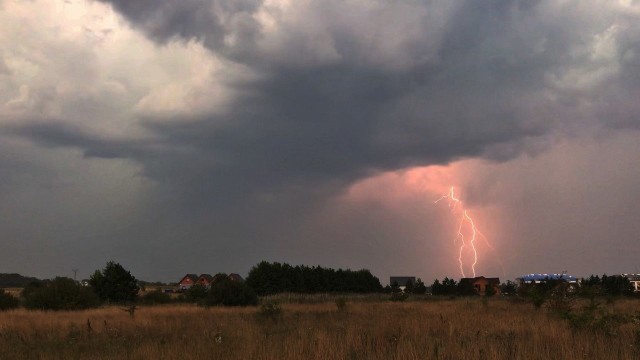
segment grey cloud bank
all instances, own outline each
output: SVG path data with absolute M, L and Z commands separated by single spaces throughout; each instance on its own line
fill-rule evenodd
M 528 216 L 544 209 L 564 218 L 566 209 L 535 200 L 514 204 L 498 197 L 495 188 L 547 193 L 551 202 L 559 189 L 572 193 L 581 183 L 598 194 L 605 185 L 616 186 L 628 214 L 638 214 L 639 192 L 626 168 L 640 157 L 636 149 L 639 107 L 640 7 L 633 2 L 417 1 L 210 1 L 74 1 L 52 12 L 64 15 L 62 24 L 51 16 L 38 25 L 35 19 L 47 1 L 24 4 L 6 1 L 0 5 L 8 26 L 1 32 L 0 138 L 7 155 L 0 157 L 0 181 L 4 226 L 0 226 L 7 266 L 40 275 L 79 264 L 89 272 L 111 258 L 125 262 L 145 277 L 167 279 L 187 271 L 242 271 L 262 259 L 358 268 L 367 266 L 380 276 L 406 272 L 425 277 L 451 275 L 442 215 L 419 205 L 422 200 L 406 200 L 404 209 L 336 201 L 353 183 L 383 172 L 477 158 L 491 161 L 472 170 L 478 176 L 459 181 L 468 187 L 472 202 L 515 208 L 503 216 L 504 243 L 506 263 L 517 264 L 522 252 L 547 248 L 582 231 L 566 231 L 566 224 Z M 584 176 L 548 179 L 546 173 L 575 168 L 576 160 L 596 172 L 607 161 L 608 171 L 619 174 L 604 182 L 585 170 Z M 583 197 L 570 206 L 585 210 L 584 216 L 604 228 L 616 221 L 589 205 L 606 199 Z M 593 271 L 614 271 L 615 262 L 636 266 L 626 256 L 639 250 L 626 241 L 622 252 L 607 254 Z M 601 146 L 618 150 L 615 161 L 580 154 L 599 152 L 580 145 L 602 136 Z M 582 241 L 584 250 L 595 259 L 609 240 L 604 232 Z M 534 161 L 544 164 L 548 156 L 567 160 L 539 167 L 540 175 L 513 180 L 528 169 L 518 165 Z M 627 221 L 616 225 L 616 239 L 632 237 L 638 227 Z M 523 267 L 507 269 L 509 276 L 532 267 L 566 266 L 529 259 Z M 530 220 L 518 230 L 509 227 L 513 213 Z M 28 20 L 40 30 L 28 34 L 22 24 Z M 32 264 L 27 259 L 34 249 L 45 249 Z M 578 258 L 570 258 L 572 267 L 584 271 Z M 562 157 L 560 151 L 574 151 L 577 155 Z

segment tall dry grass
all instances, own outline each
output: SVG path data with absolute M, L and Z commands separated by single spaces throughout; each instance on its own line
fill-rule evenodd
M 187 305 L 154 307 L 140 307 L 133 318 L 119 307 L 113 307 L 77 312 L 36 312 L 23 309 L 0 313 L 0 359 L 546 359 L 640 359 L 640 324 L 629 321 L 617 324 L 606 331 L 599 329 L 573 329 L 568 321 L 543 310 L 535 310 L 531 304 L 494 299 L 487 302 L 475 298 L 441 301 L 419 301 L 396 303 L 381 301 L 356 302 L 350 298 L 345 309 L 339 310 L 334 303 L 304 304 L 284 304 L 282 317 L 258 317 L 256 308 L 201 308 Z M 607 311 L 633 318 L 639 309 L 637 300 L 624 300 L 608 306 Z

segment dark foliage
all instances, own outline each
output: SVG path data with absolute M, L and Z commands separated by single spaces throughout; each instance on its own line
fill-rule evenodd
M 142 304 L 149 305 L 155 305 L 171 303 L 172 299 L 170 295 L 158 290 L 149 292 L 138 298 L 138 302 Z
M 405 285 L 404 292 L 408 294 L 409 294 L 413 293 L 414 285 L 414 283 L 412 281 L 408 280 Z
M 592 275 L 586 279 L 582 279 L 578 294 L 589 296 L 596 295 L 605 295 L 614 297 L 621 296 L 629 296 L 633 295 L 633 286 L 629 280 L 629 279 L 624 276 L 618 275 L 608 276 L 605 274 L 601 277 Z
M 427 289 L 427 288 L 423 281 L 419 278 L 417 279 L 412 291 L 414 295 L 415 294 L 422 295 L 426 293 Z
M 103 301 L 107 301 L 117 303 L 133 302 L 136 298 L 139 290 L 138 282 L 135 277 L 131 275 L 129 271 L 125 270 L 120 264 L 110 261 L 106 265 L 102 271 L 96 270 L 89 280 L 89 284 Z
M 13 309 L 18 307 L 19 305 L 19 300 L 15 297 L 10 294 L 5 292 L 4 289 L 0 289 L 0 311 L 3 311 Z
M 30 309 L 51 310 L 78 310 L 96 307 L 101 303 L 98 297 L 91 288 L 82 286 L 75 281 L 68 278 L 58 277 L 53 280 L 36 285 L 29 286 L 23 290 L 22 294 L 25 306 Z
M 244 306 L 257 305 L 258 299 L 253 289 L 246 285 L 244 282 L 234 281 L 228 278 L 223 278 L 213 284 L 210 289 L 205 300 L 205 305 L 210 306 L 220 305 L 227 306 Z
M 485 289 L 485 294 L 483 294 L 487 297 L 492 297 L 496 295 L 497 294 L 497 290 L 496 289 L 493 285 L 490 284 L 489 283 Z
M 292 266 L 286 263 L 282 264 L 277 262 L 271 263 L 263 261 L 252 268 L 245 282 L 260 295 L 265 295 L 285 292 L 302 293 L 341 292 L 366 293 L 382 292 L 383 289 L 378 278 L 374 276 L 367 270 L 361 270 L 357 271 L 317 267 L 299 266 Z
M 195 284 L 190 287 L 186 290 L 185 295 L 185 300 L 189 302 L 195 303 L 199 303 L 203 301 L 208 296 L 209 289 L 203 285 Z
M 501 294 L 507 296 L 511 296 L 516 294 L 517 292 L 517 285 L 514 281 L 507 280 L 507 282 L 500 285 Z
M 445 277 L 441 284 L 437 278 L 434 282 L 431 287 L 432 291 L 432 295 L 443 295 L 447 296 L 456 295 L 458 289 L 456 281 L 452 279 Z
M 5 288 L 17 287 L 18 288 L 23 288 L 34 282 L 42 282 L 38 279 L 33 277 L 26 277 L 16 273 L 4 273 L 0 275 L 0 287 Z
M 461 281 L 457 284 L 456 291 L 456 295 L 461 296 L 473 296 L 478 295 L 478 294 L 472 283 L 470 279 L 461 279 Z

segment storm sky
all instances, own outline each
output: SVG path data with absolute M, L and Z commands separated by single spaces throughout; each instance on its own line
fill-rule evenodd
M 433 203 L 453 185 L 486 238 L 478 246 L 477 274 L 511 279 L 526 273 L 568 272 L 577 276 L 639 272 L 640 262 L 640 0 L 600 1 L 256 0 L 0 0 L 0 270 L 45 278 L 74 275 L 86 277 L 111 259 L 120 263 L 142 280 L 177 281 L 185 273 L 246 272 L 260 260 L 356 269 L 368 268 L 386 284 L 390 275 L 415 275 L 430 283 L 435 278 L 460 277 L 455 218 L 445 204 Z

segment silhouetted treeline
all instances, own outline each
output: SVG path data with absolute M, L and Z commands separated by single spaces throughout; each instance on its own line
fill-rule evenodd
M 360 270 L 356 271 L 348 270 L 325 268 L 318 266 L 310 267 L 302 265 L 294 266 L 285 263 L 281 264 L 277 262 L 271 263 L 264 261 L 251 268 L 246 280 L 247 284 L 255 290 L 258 295 L 265 295 L 285 292 L 302 293 L 337 292 L 370 293 L 382 291 L 382 287 L 378 278 L 372 275 L 369 270 Z
M 33 277 L 26 277 L 16 273 L 4 273 L 0 275 L 0 287 L 25 287 L 30 284 L 36 282 L 41 282 L 41 280 Z
M 628 296 L 633 295 L 633 286 L 627 277 L 619 275 L 614 275 L 608 276 L 605 274 L 601 277 L 592 275 L 588 278 L 581 280 L 580 287 L 582 293 L 586 293 L 588 294 L 593 293 L 597 295 L 599 294 L 611 296 Z

